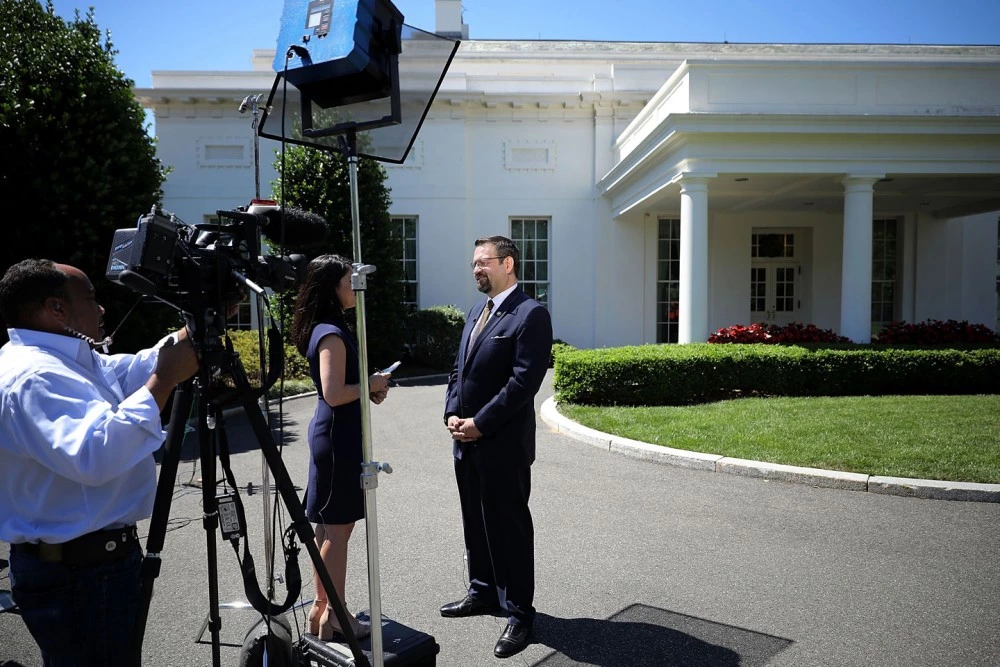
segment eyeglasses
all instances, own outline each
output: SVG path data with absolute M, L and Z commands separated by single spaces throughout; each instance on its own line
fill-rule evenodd
M 487 265 L 487 260 L 494 260 L 492 259 L 502 260 L 506 258 L 503 256 L 495 256 L 491 257 L 485 257 L 470 263 L 470 269 L 475 270 L 478 268 L 485 268 Z

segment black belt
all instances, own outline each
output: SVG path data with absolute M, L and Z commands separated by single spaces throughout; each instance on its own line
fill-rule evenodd
M 11 545 L 14 550 L 37 558 L 43 562 L 57 562 L 69 565 L 86 565 L 121 559 L 133 552 L 127 547 L 139 544 L 137 527 L 133 524 L 124 527 L 97 531 L 83 535 L 67 542 L 57 544 L 39 543 L 19 543 Z

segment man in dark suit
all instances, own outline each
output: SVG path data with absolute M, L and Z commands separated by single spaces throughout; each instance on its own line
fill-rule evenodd
M 547 309 L 524 293 L 518 283 L 519 248 L 507 237 L 495 236 L 477 239 L 471 266 L 479 288 L 489 299 L 470 310 L 447 391 L 444 419 L 452 438 L 470 580 L 467 595 L 461 600 L 441 606 L 442 617 L 462 617 L 499 612 L 506 614 L 509 620 L 493 652 L 503 659 L 522 651 L 529 642 L 535 613 L 533 605 L 534 587 L 533 524 L 528 504 L 530 493 L 530 467 L 535 458 L 535 397 L 546 372 L 552 344 L 551 318 Z

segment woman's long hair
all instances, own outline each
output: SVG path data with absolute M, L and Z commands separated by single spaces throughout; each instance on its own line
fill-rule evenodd
M 298 351 L 305 357 L 313 328 L 316 323 L 326 322 L 335 324 L 345 330 L 347 325 L 343 306 L 337 294 L 337 288 L 344 275 L 352 271 L 351 260 L 338 255 L 327 254 L 316 257 L 308 264 L 306 277 L 299 289 L 296 302 L 292 328 L 292 339 Z

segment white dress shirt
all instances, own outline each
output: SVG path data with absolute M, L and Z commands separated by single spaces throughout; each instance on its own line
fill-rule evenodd
M 164 441 L 158 405 L 144 385 L 155 369 L 158 353 L 155 348 L 132 355 L 99 355 L 86 343 L 73 337 L 25 329 L 7 329 L 10 341 L 0 349 L 0 540 L 10 543 L 35 542 L 61 543 L 96 530 L 128 524 L 150 517 L 156 488 L 156 469 L 153 454 Z
M 488 318 L 484 324 L 488 324 L 502 303 L 517 287 L 516 281 L 515 283 L 494 297 L 491 297 L 493 303 L 493 307 Z M 476 328 L 473 327 L 473 334 Z M 470 333 L 470 338 L 471 340 L 472 333 Z

